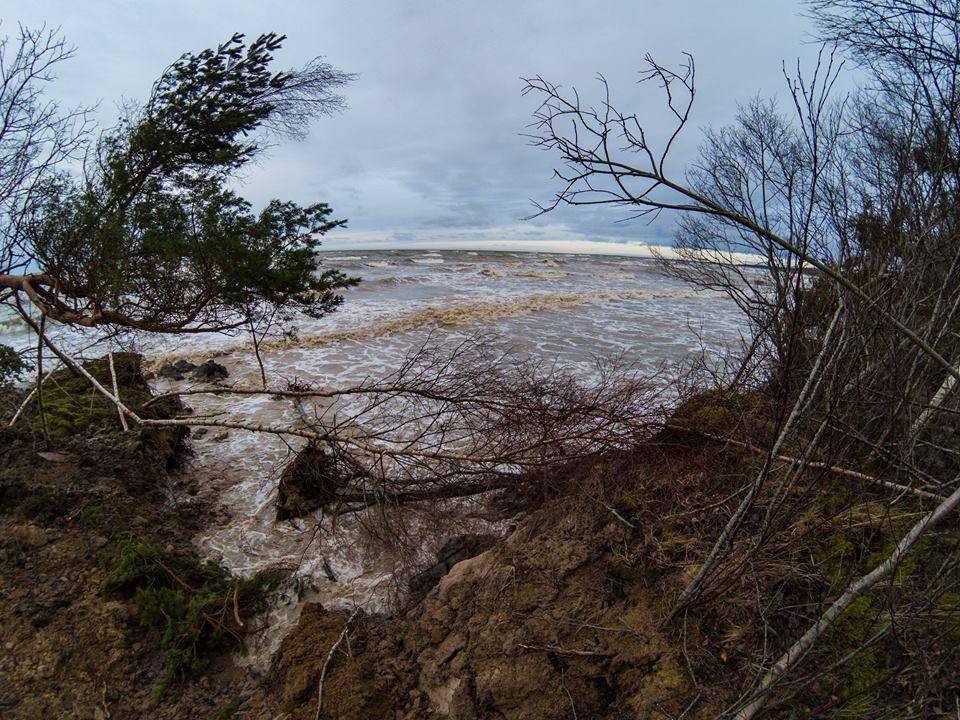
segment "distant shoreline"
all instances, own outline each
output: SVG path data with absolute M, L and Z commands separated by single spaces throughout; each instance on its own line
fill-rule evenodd
M 583 240 L 423 240 L 398 241 L 390 238 L 349 238 L 325 237 L 319 252 L 324 255 L 363 252 L 400 251 L 455 252 L 491 252 L 536 253 L 572 255 L 593 255 L 648 259 L 684 260 L 675 248 L 670 246 Z M 757 254 L 732 252 L 720 255 L 725 262 L 741 265 L 756 265 L 764 260 Z

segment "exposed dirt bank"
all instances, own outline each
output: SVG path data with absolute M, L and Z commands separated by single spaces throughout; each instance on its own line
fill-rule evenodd
M 196 560 L 191 538 L 214 517 L 179 466 L 182 438 L 169 432 L 121 432 L 111 413 L 87 412 L 84 402 L 69 407 L 71 432 L 41 444 L 42 428 L 31 416 L 0 435 L 0 718 L 83 718 L 90 719 L 176 718 L 454 720 L 714 718 L 738 702 L 761 662 L 768 663 L 822 612 L 823 602 L 872 565 L 923 509 L 923 499 L 904 498 L 893 509 L 881 506 L 877 485 L 829 472 L 795 488 L 789 498 L 800 510 L 779 516 L 781 541 L 772 543 L 760 512 L 744 524 L 739 543 L 710 592 L 671 623 L 663 623 L 683 587 L 691 580 L 757 469 L 757 459 L 744 442 L 709 439 L 718 434 L 763 438 L 766 427 L 761 399 L 748 396 L 749 413 L 714 394 L 704 394 L 679 409 L 671 429 L 632 450 L 579 462 L 542 480 L 539 492 L 511 534 L 490 548 L 479 541 L 468 559 L 444 563 L 432 588 L 417 587 L 418 602 L 392 617 L 328 612 L 318 604 L 308 605 L 262 677 L 234 664 L 229 642 L 219 644 L 170 682 L 170 638 L 144 623 L 177 607 L 162 605 L 199 582 L 179 569 Z M 960 652 L 956 593 L 931 586 L 956 559 L 956 526 L 928 538 L 923 562 L 906 561 L 895 583 L 861 599 L 814 650 L 802 683 L 787 687 L 768 717 L 953 717 Z M 132 539 L 163 551 L 157 577 L 169 584 L 134 594 L 109 591 L 117 560 Z M 227 641 L 259 622 L 221 577 L 222 603 L 210 622 Z M 887 634 L 888 604 L 898 596 L 919 599 L 897 618 L 897 635 Z M 131 374 L 132 403 L 143 390 L 138 373 Z M 751 418 L 756 426 L 738 430 L 729 420 Z
M 207 656 L 209 667 L 159 696 L 167 660 L 158 632 L 142 626 L 142 612 L 135 599 L 106 592 L 113 562 L 132 539 L 159 547 L 172 558 L 192 556 L 190 540 L 210 517 L 177 463 L 184 457 L 179 437 L 169 431 L 121 431 L 105 412 L 80 429 L 44 444 L 35 416 L 0 432 L 0 614 L 3 619 L 0 652 L 0 717 L 5 718 L 312 718 L 316 715 L 319 677 L 328 658 L 321 718 L 500 718 L 641 717 L 682 710 L 686 680 L 668 640 L 656 628 L 650 597 L 622 552 L 641 531 L 602 505 L 568 497 L 528 517 L 508 539 L 486 552 L 459 563 L 417 604 L 401 617 L 356 616 L 335 653 L 327 655 L 341 635 L 348 617 L 311 604 L 283 645 L 265 679 L 234 665 L 229 651 Z M 561 486 L 575 480 L 557 478 L 557 496 L 569 495 Z

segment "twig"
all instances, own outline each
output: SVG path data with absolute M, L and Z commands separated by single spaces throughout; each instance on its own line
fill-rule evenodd
M 34 387 L 24 401 L 23 401 L 18 409 L 9 423 L 9 427 L 13 427 L 23 412 L 29 405 L 35 396 L 37 391 L 36 387 Z M 44 380 L 51 374 L 48 371 L 48 373 Z
M 106 697 L 107 687 L 105 683 L 101 695 L 101 706 L 104 712 L 105 718 L 108 720 L 112 717 L 109 708 Z
M 737 713 L 736 720 L 751 720 L 763 710 L 769 699 L 773 688 L 794 666 L 802 660 L 813 645 L 847 609 L 858 598 L 865 594 L 882 579 L 891 575 L 914 544 L 929 530 L 960 506 L 960 487 L 940 505 L 915 524 L 907 534 L 903 536 L 891 554 L 872 571 L 849 584 L 843 593 L 776 662 L 764 675 L 752 700 Z
M 119 386 L 114 361 L 114 354 L 111 350 L 108 354 L 109 369 L 111 375 L 112 385 L 115 397 L 120 398 Z M 116 407 L 119 416 L 120 422 L 124 432 L 129 432 L 129 427 L 126 418 L 120 407 Z
M 49 450 L 50 442 L 49 430 L 44 402 L 42 382 L 43 378 L 43 335 L 45 324 L 45 316 L 41 316 L 40 323 L 40 334 L 38 335 L 37 352 L 37 375 L 36 396 L 40 420 L 45 443 Z
M 348 618 L 340 635 L 328 652 L 322 668 L 318 685 L 318 696 L 317 709 L 315 715 L 315 720 L 319 720 L 322 707 L 323 686 L 328 667 L 336 650 L 344 640 L 348 633 L 350 624 L 357 614 L 361 611 L 361 607 L 356 607 Z
M 604 502 L 598 498 L 592 498 L 610 512 L 615 518 L 631 529 L 636 529 L 636 526 L 625 518 L 613 507 Z
M 568 655 L 592 657 L 603 656 L 607 656 L 611 654 L 585 650 L 568 649 L 557 646 L 541 646 L 518 643 L 518 647 L 536 651 L 549 652 L 555 653 L 561 655 Z
M 233 601 L 233 605 L 234 617 L 237 623 L 240 627 L 244 627 L 244 624 L 241 618 L 239 613 L 238 598 L 239 584 L 234 586 Z
M 197 591 L 191 585 L 181 578 L 159 558 L 153 558 L 153 561 L 171 577 L 174 581 L 193 594 Z
M 566 686 L 564 679 L 564 674 L 561 669 L 560 685 L 566 694 L 570 703 L 572 714 L 573 720 L 578 720 L 578 716 L 576 711 L 576 707 L 572 696 L 569 690 Z
M 815 461 L 806 461 L 807 468 L 823 470 L 839 475 L 878 485 L 893 490 L 914 495 L 927 500 L 944 501 L 946 496 L 893 482 L 851 469 Z M 717 435 L 700 430 L 667 423 L 667 428 L 694 433 L 711 440 L 721 443 L 740 447 L 752 453 L 764 455 L 768 452 L 752 444 L 727 437 Z M 800 460 L 794 457 L 778 453 L 771 458 L 796 466 L 800 464 Z

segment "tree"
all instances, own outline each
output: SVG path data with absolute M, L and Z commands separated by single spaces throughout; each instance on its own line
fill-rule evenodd
M 541 78 L 528 79 L 525 90 L 543 98 L 535 117 L 534 144 L 560 154 L 559 190 L 537 210 L 547 212 L 560 204 L 617 206 L 639 217 L 666 211 L 680 212 L 677 243 L 685 263 L 672 266 L 672 271 L 703 286 L 723 289 L 745 310 L 753 335 L 744 367 L 761 371 L 760 384 L 776 398 L 770 444 L 723 530 L 669 614 L 668 621 L 718 597 L 772 546 L 790 543 L 791 518 L 831 491 L 812 468 L 845 466 L 896 479 L 908 492 L 933 493 L 938 506 L 904 531 L 892 552 L 831 589 L 809 616 L 810 628 L 775 657 L 759 659 L 766 670 L 747 686 L 735 711 L 739 718 L 753 718 L 783 692 L 788 674 L 793 688 L 804 687 L 798 668 L 846 611 L 894 577 L 908 552 L 921 552 L 918 542 L 959 505 L 956 431 L 960 314 L 960 247 L 956 209 L 960 175 L 960 82 L 960 2 L 893 0 L 808 2 L 825 44 L 814 74 L 786 73 L 793 107 L 787 115 L 763 100 L 744 106 L 732 127 L 708 131 L 698 162 L 681 177 L 669 172 L 670 150 L 687 122 L 695 90 L 692 58 L 675 71 L 649 58 L 641 82 L 658 85 L 676 122 L 658 142 L 639 116 L 616 108 L 604 81 L 601 102 L 595 106 Z M 891 620 L 879 638 L 904 627 L 922 636 L 925 626 L 917 612 L 959 585 L 954 562 L 946 562 L 909 592 L 899 585 L 881 600 Z M 861 92 L 837 99 L 834 90 L 840 56 L 857 63 L 870 80 Z M 783 441 L 801 448 L 786 471 L 773 471 Z M 737 266 L 731 253 L 747 250 L 758 257 L 758 268 Z M 884 502 L 892 515 L 901 496 L 889 495 Z M 928 642 L 914 657 L 937 649 Z M 913 660 L 922 676 L 924 660 Z
M 286 38 L 270 32 L 248 43 L 240 33 L 216 48 L 182 56 L 162 73 L 144 104 L 127 106 L 117 127 L 102 133 L 91 146 L 83 111 L 61 114 L 55 103 L 43 100 L 42 85 L 53 79 L 52 69 L 73 54 L 53 32 L 21 29 L 16 49 L 6 39 L 0 47 L 0 102 L 5 120 L 0 132 L 0 300 L 30 321 L 31 309 L 45 319 L 80 326 L 172 333 L 218 331 L 244 326 L 263 315 L 294 308 L 317 317 L 334 309 L 343 299 L 335 292 L 356 282 L 335 270 L 321 268 L 315 252 L 322 234 L 344 223 L 331 218 L 331 209 L 321 202 L 304 207 L 275 199 L 258 213 L 229 187 L 231 179 L 264 149 L 268 135 L 303 138 L 313 118 L 340 110 L 344 103 L 336 91 L 353 78 L 316 58 L 299 70 L 272 72 L 273 54 Z M 82 177 L 70 173 L 68 164 L 85 149 Z

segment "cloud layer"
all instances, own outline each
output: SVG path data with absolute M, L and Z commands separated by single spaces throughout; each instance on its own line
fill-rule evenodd
M 58 26 L 77 50 L 76 58 L 61 67 L 54 91 L 69 103 L 99 103 L 102 124 L 112 124 L 120 98 L 142 100 L 163 68 L 182 53 L 216 45 L 238 30 L 252 36 L 271 30 L 290 36 L 277 60 L 284 67 L 298 66 L 317 55 L 359 77 L 345 92 L 349 109 L 339 116 L 319 119 L 306 142 L 279 146 L 248 174 L 241 191 L 257 205 L 275 196 L 302 202 L 328 201 L 355 231 L 408 234 L 479 229 L 518 233 L 518 222 L 532 211 L 531 199 L 547 200 L 556 186 L 551 179 L 554 157 L 530 146 L 524 136 L 538 100 L 520 96 L 521 78 L 538 75 L 596 98 L 596 73 L 609 79 L 616 103 L 650 117 L 655 132 L 660 116 L 656 100 L 635 84 L 645 52 L 665 63 L 677 63 L 685 50 L 697 59 L 698 95 L 692 125 L 676 149 L 677 173 L 694 158 L 700 127 L 729 123 L 739 102 L 758 95 L 785 95 L 780 63 L 810 58 L 816 49 L 804 43 L 808 23 L 798 16 L 800 5 L 784 0 L 745 0 L 736 4 L 681 0 L 669 4 L 644 0 L 609 0 L 597 3 L 488 0 L 482 3 L 378 0 L 270 3 L 168 0 L 69 2 L 65 0 L 36 0 L 29 9 L 5 13 L 1 34 L 16 34 L 15 24 Z M 669 239 L 670 223 L 624 223 L 615 211 L 563 211 L 527 223 L 538 237 L 551 230 L 583 238 Z

